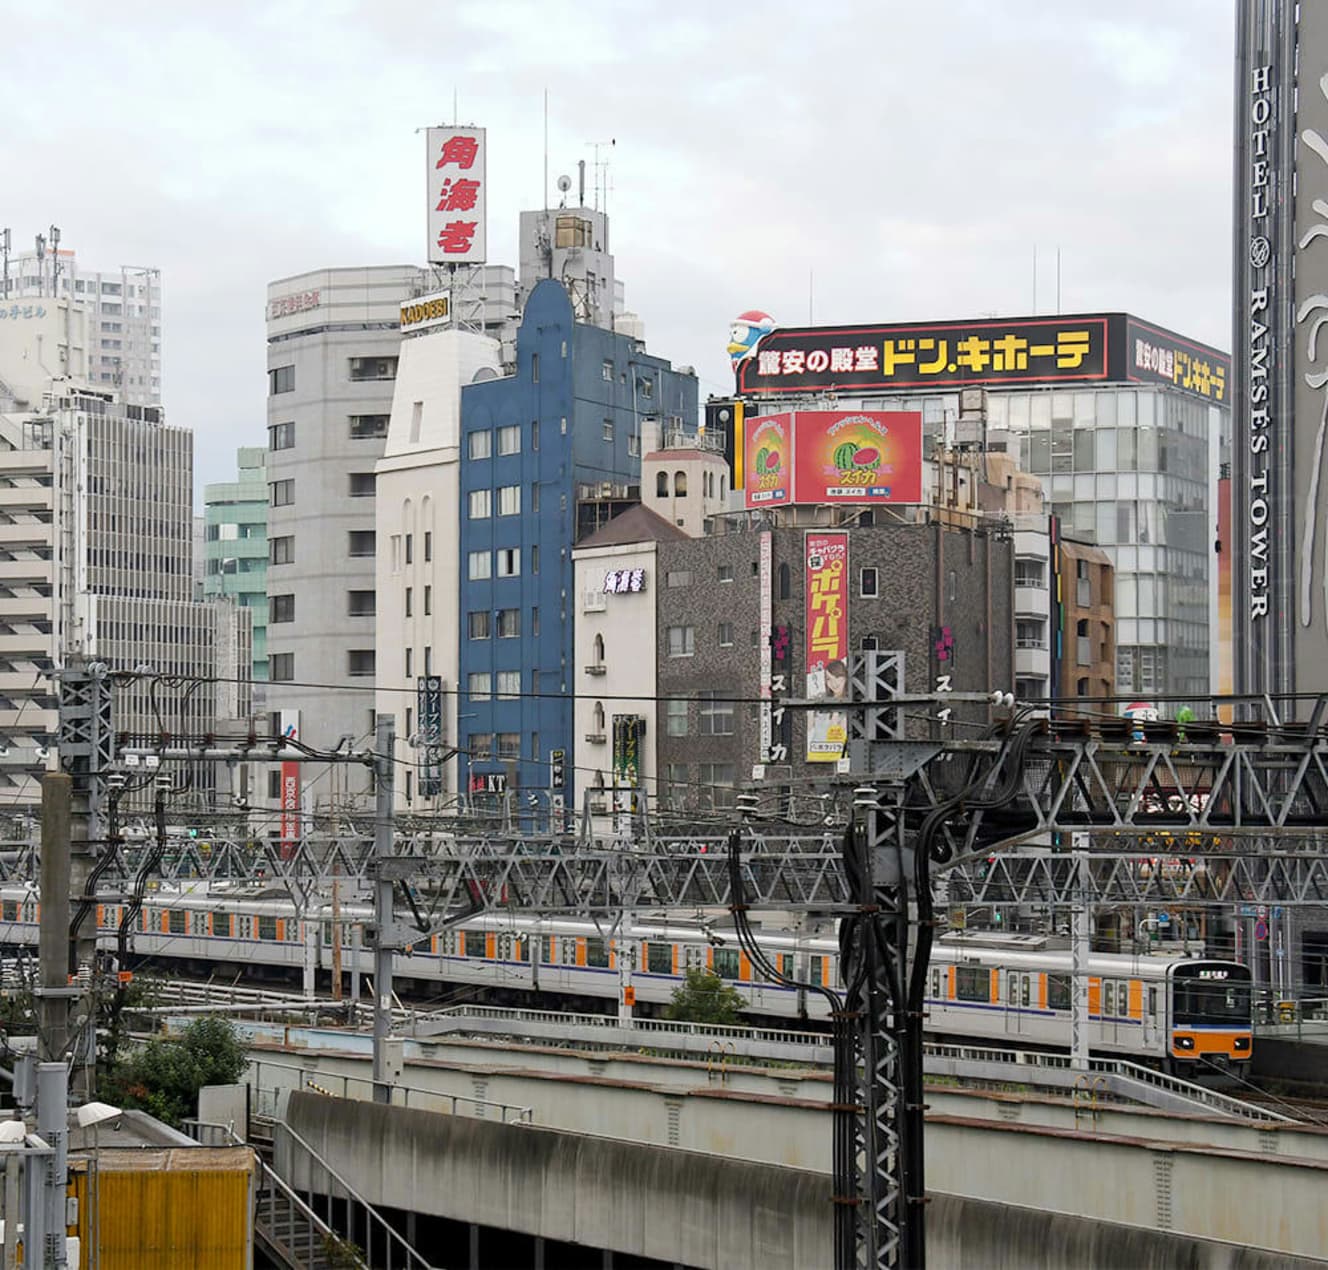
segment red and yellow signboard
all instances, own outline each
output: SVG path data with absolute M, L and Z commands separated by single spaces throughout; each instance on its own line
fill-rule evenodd
M 794 503 L 920 503 L 922 499 L 922 419 L 917 411 L 801 411 L 746 418 L 743 437 L 746 508 L 756 508 Z
M 744 438 L 745 503 L 748 508 L 787 504 L 792 498 L 792 415 L 788 413 L 766 416 L 753 416 L 744 420 Z
M 808 700 L 846 701 L 848 693 L 848 535 L 844 532 L 809 531 L 805 537 L 806 653 L 806 691 Z M 807 762 L 835 762 L 843 757 L 847 740 L 847 712 L 842 709 L 815 710 L 808 715 L 806 758 Z
M 920 412 L 800 411 L 794 415 L 794 501 L 800 503 L 857 502 L 921 503 L 922 499 L 922 421 Z

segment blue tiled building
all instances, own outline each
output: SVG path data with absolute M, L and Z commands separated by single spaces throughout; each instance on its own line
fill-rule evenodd
M 460 620 L 458 740 L 461 790 L 550 788 L 550 753 L 564 750 L 568 767 L 559 793 L 571 790 L 574 595 L 572 551 L 579 533 L 594 529 L 593 506 L 634 497 L 639 481 L 643 421 L 694 428 L 697 410 L 697 379 L 646 353 L 640 340 L 574 319 L 572 307 L 562 283 L 544 279 L 530 293 L 518 333 L 516 375 L 464 387 L 461 402 Z

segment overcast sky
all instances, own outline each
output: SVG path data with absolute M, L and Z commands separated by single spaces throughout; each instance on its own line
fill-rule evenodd
M 158 265 L 164 281 L 164 399 L 170 421 L 196 431 L 196 484 L 232 478 L 236 445 L 265 443 L 264 300 L 268 280 L 316 267 L 421 262 L 425 251 L 421 126 L 453 118 L 489 128 L 489 258 L 516 265 L 517 212 L 542 204 L 543 91 L 549 90 L 550 179 L 594 158 L 589 143 L 614 139 L 608 199 L 617 269 L 654 353 L 698 368 L 703 396 L 732 387 L 724 347 L 731 318 L 755 307 L 788 326 L 807 322 L 812 284 L 815 322 L 883 321 L 1033 312 L 1033 249 L 1040 251 L 1036 311 L 1055 311 L 1055 249 L 1062 250 L 1061 310 L 1124 309 L 1229 349 L 1233 14 L 1227 0 L 911 0 L 775 0 L 727 7 L 709 0 L 270 0 L 266 3 L 0 0 L 4 53 L 0 218 L 22 246 L 54 222 L 86 268 Z

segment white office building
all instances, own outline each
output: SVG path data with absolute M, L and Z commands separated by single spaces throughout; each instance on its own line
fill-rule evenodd
M 160 405 L 162 368 L 162 284 L 160 270 L 150 266 L 123 266 L 108 271 L 83 268 L 72 249 L 58 247 L 53 251 L 48 242 L 39 256 L 35 250 L 10 257 L 0 325 L 8 321 L 22 322 L 57 299 L 71 299 L 86 312 L 86 378 L 90 384 L 116 390 L 120 400 L 129 405 Z

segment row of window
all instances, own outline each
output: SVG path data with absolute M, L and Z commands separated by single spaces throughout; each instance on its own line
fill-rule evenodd
M 467 690 L 471 701 L 489 700 L 492 695 L 496 678 L 496 697 L 500 700 L 515 699 L 521 694 L 521 670 L 503 670 L 495 673 L 485 672 L 473 672 L 467 675 Z
M 400 359 L 396 356 L 350 357 L 348 367 L 348 377 L 351 382 L 395 380 Z M 269 369 L 269 394 L 274 395 L 295 391 L 295 368 L 292 364 Z M 109 306 L 103 306 L 103 311 L 109 311 Z
M 521 426 L 515 424 L 501 426 L 496 429 L 497 437 L 497 452 L 499 456 L 515 455 L 521 453 Z M 468 435 L 467 446 L 468 459 L 481 460 L 491 457 L 493 442 L 493 431 L 485 429 L 472 432 Z M 532 421 L 532 450 L 539 451 L 539 428 L 538 421 Z
M 375 530 L 353 530 L 348 532 L 347 556 L 353 558 L 374 557 L 376 544 Z M 294 563 L 294 535 L 281 535 L 269 539 L 269 565 L 282 565 Z
M 665 799 L 669 807 L 674 810 L 693 809 L 703 810 L 732 808 L 735 804 L 736 765 L 729 763 L 702 763 L 694 765 L 695 779 L 692 778 L 693 766 L 685 763 L 668 763 L 665 769 Z
M 492 613 L 488 610 L 468 612 L 468 639 L 475 640 L 489 639 L 494 633 L 499 638 L 519 638 L 521 631 L 521 611 L 516 608 L 504 608 Z M 534 634 L 538 634 L 538 609 L 533 609 L 535 629 Z
M 348 415 L 349 437 L 354 440 L 381 438 L 386 437 L 389 428 L 390 416 L 386 414 Z M 269 451 L 279 451 L 294 448 L 295 442 L 295 422 L 282 422 L 269 425 Z
M 472 761 L 489 761 L 496 758 L 500 760 L 519 759 L 521 735 L 517 733 L 501 733 L 495 734 L 482 733 L 469 735 L 468 748 Z
M 467 574 L 469 580 L 485 580 L 495 575 L 495 558 L 497 578 L 521 576 L 521 548 L 499 548 L 495 550 L 473 551 L 468 553 Z M 531 572 L 535 574 L 539 573 L 539 546 L 530 548 Z
M 351 617 L 363 617 L 374 616 L 376 612 L 376 592 L 372 590 L 348 590 L 347 595 L 347 615 Z M 291 593 L 269 595 L 269 624 L 291 622 L 295 621 L 295 595 Z M 407 616 L 409 616 L 410 592 L 407 588 Z M 426 598 L 426 613 L 428 611 Z
M 292 477 L 280 480 L 269 482 L 269 506 L 275 507 L 290 506 L 294 504 L 294 492 L 295 482 Z M 373 497 L 375 493 L 375 474 L 371 472 L 353 472 L 348 474 L 348 497 Z
M 269 679 L 274 682 L 293 682 L 296 678 L 294 653 L 275 653 L 269 653 Z M 375 650 L 348 650 L 346 672 L 348 676 L 355 677 L 373 676 L 375 672 Z
M 485 489 L 471 491 L 468 497 L 468 518 L 472 520 L 487 519 L 492 515 L 493 491 Z M 497 488 L 499 516 L 512 516 L 521 514 L 521 487 L 517 485 L 508 485 Z M 532 490 L 537 494 L 538 486 L 533 486 Z M 538 505 L 532 509 L 538 511 Z

